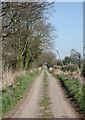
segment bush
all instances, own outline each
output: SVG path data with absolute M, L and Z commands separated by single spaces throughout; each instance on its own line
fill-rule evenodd
M 85 61 L 84 59 L 83 69 L 82 67 L 81 75 L 84 77 L 85 77 Z
M 69 71 L 72 72 L 77 71 L 77 65 L 73 64 L 69 64 L 69 65 L 62 66 L 61 69 L 62 70 L 65 72 L 65 71 Z

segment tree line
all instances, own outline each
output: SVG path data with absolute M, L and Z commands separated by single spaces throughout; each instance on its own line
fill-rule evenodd
M 53 38 L 52 34 L 54 29 L 53 29 L 52 25 L 48 22 L 48 13 L 50 8 L 52 7 L 53 3 L 41 2 L 3 2 L 2 5 L 2 10 L 1 14 L 2 18 L 2 46 L 3 50 L 2 51 L 3 65 L 3 69 L 11 69 L 9 68 L 16 70 L 14 69 L 26 68 L 30 67 L 32 63 L 36 60 L 43 50 L 44 49 L 49 46 L 50 46 L 50 42 L 52 42 Z

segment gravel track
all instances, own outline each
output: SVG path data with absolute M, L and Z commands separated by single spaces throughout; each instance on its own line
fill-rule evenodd
M 46 72 L 48 79 L 48 94 L 50 98 L 50 103 L 51 101 L 50 107 L 49 107 L 51 112 L 53 116 L 53 118 L 79 118 L 79 115 L 78 114 L 67 99 L 66 98 L 64 94 L 63 90 L 60 86 L 60 84 L 58 80 L 54 78 L 51 74 L 46 71 Z M 40 118 L 40 106 L 39 104 L 41 100 L 43 92 L 43 83 L 44 75 L 44 71 L 42 71 L 40 75 L 35 79 L 33 85 L 28 94 L 26 98 L 16 111 L 11 117 L 12 118 Z
M 42 87 L 43 83 L 41 82 L 43 82 L 44 72 L 43 70 L 42 72 L 34 81 L 33 85 L 26 98 L 22 104 L 11 117 L 12 118 L 38 118 L 40 114 L 39 101 L 40 103 L 42 92 Z
M 49 93 L 48 93 L 50 97 L 51 101 L 51 105 L 50 108 L 51 106 L 51 111 L 53 115 L 54 118 L 79 118 L 78 112 L 77 114 L 75 110 L 66 98 L 63 91 L 62 90 L 60 86 L 59 81 L 52 76 L 52 75 L 47 72 L 48 80 L 49 89 Z

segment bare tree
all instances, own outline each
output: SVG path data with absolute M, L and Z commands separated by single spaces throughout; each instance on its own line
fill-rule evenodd
M 72 49 L 71 52 L 71 57 L 70 55 L 71 59 L 75 62 L 74 63 L 78 64 L 78 67 L 81 68 L 81 64 L 82 58 L 81 54 L 75 49 Z
M 2 29 L 2 33 L 3 55 L 4 65 L 7 66 L 15 68 L 21 66 L 26 67 L 30 66 L 30 65 L 38 56 L 44 48 L 45 44 L 49 44 L 52 39 L 51 34 L 53 30 L 53 28 L 51 24 L 47 22 L 47 18 L 45 12 L 46 14 L 47 9 L 49 9 L 51 5 L 50 3 L 42 2 L 41 3 L 33 2 L 25 3 L 27 2 L 21 3 L 15 2 L 6 2 L 2 4 L 2 12 L 3 20 Z

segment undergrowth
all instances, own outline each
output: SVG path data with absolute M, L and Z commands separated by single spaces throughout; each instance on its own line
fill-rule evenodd
M 63 87 L 66 89 L 68 94 L 71 99 L 72 97 L 72 102 L 73 100 L 76 105 L 76 107 L 78 107 L 80 112 L 83 113 L 84 117 L 85 115 L 85 85 L 81 85 L 80 81 L 79 80 L 74 78 L 74 80 L 72 77 L 72 80 L 69 76 L 62 74 L 53 73 L 53 75 L 59 79 L 62 83 Z
M 30 88 L 31 85 L 35 77 L 38 76 L 39 72 L 40 71 L 35 71 L 37 72 L 27 73 L 26 74 L 19 77 L 17 77 L 16 81 L 11 85 L 3 89 L 2 90 L 2 117 L 12 109 L 15 107 L 15 106 L 20 100 L 21 99 L 25 96 L 24 95 L 28 88 Z

